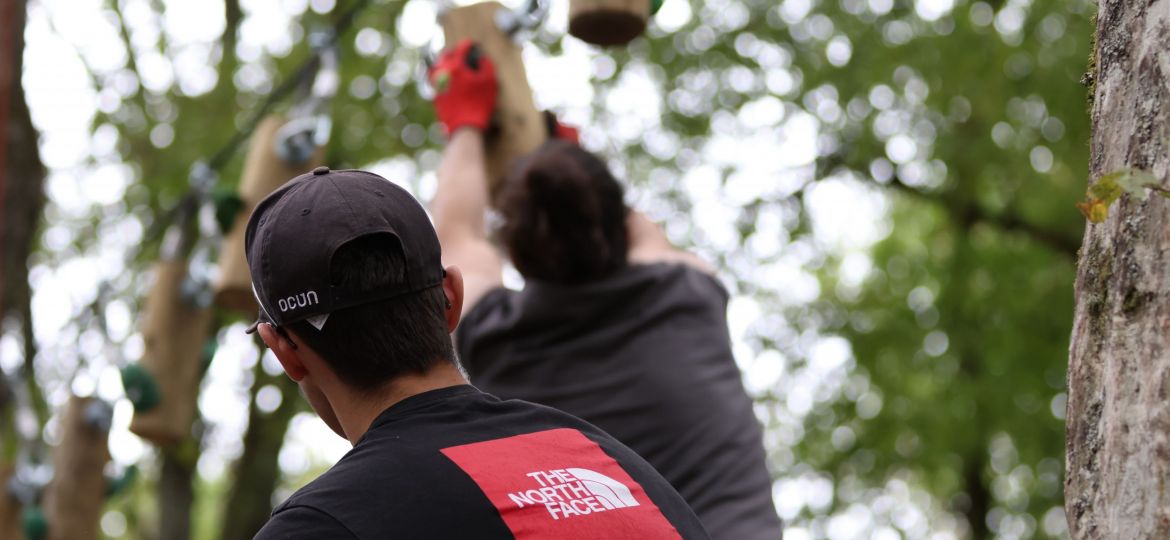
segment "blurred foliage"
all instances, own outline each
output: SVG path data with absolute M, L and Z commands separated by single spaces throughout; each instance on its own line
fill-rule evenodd
M 852 538 L 883 530 L 921 539 L 938 530 L 959 536 L 1012 538 L 1062 536 L 1062 422 L 1074 259 L 1084 222 L 1073 207 L 1085 187 L 1088 132 L 1085 89 L 1079 84 L 1089 52 L 1092 4 L 1087 0 L 667 0 L 659 16 L 686 22 L 668 31 L 657 25 L 625 49 L 592 50 L 591 101 L 581 114 L 585 147 L 603 153 L 632 187 L 632 196 L 655 217 L 668 219 L 669 236 L 719 263 L 734 293 L 732 312 L 753 314 L 737 356 L 749 373 L 780 372 L 768 388 L 756 388 L 777 484 L 777 503 L 795 536 Z M 89 68 L 99 110 L 92 127 L 94 141 L 114 141 L 112 152 L 92 154 L 87 165 L 126 164 L 134 181 L 121 200 L 70 222 L 74 243 L 66 249 L 45 247 L 34 263 L 51 265 L 96 248 L 112 220 L 135 219 L 149 230 L 187 190 L 190 165 L 213 154 L 240 129 L 266 94 L 311 54 L 304 37 L 332 19 L 291 0 L 289 21 L 261 21 L 229 0 L 226 36 L 217 42 L 176 44 L 156 28 L 167 16 L 159 2 L 107 0 L 108 18 L 129 51 L 119 67 Z M 399 18 L 410 2 L 383 0 L 360 12 L 353 29 L 341 37 L 341 91 L 330 107 L 334 128 L 326 162 L 335 167 L 365 166 L 397 156 L 404 181 L 419 193 L 437 161 L 442 136 L 414 79 L 423 53 L 396 40 Z M 836 213 L 837 229 L 876 228 L 863 243 L 829 238 L 814 206 L 832 206 L 838 193 L 883 209 L 876 224 Z M 142 296 L 138 276 L 157 254 L 159 238 L 144 238 L 142 252 L 113 285 L 124 300 Z M 286 43 L 258 48 L 235 35 L 264 24 L 285 24 Z M 621 105 L 635 91 L 658 93 L 653 121 L 631 116 Z M 568 53 L 561 33 L 542 29 L 531 39 L 533 51 L 556 58 Z M 196 520 L 219 519 L 206 500 L 232 491 L 218 479 L 203 479 Z M 137 488 L 119 506 L 132 530 L 139 531 L 135 511 L 150 513 L 150 497 Z M 241 169 L 243 147 L 220 174 L 220 186 L 233 186 Z M 52 369 L 42 371 L 43 381 L 66 380 Z M 355 4 L 341 0 L 334 15 Z

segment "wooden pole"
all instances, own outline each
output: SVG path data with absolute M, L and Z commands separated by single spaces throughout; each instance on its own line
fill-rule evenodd
M 0 538 L 16 540 L 23 540 L 24 536 L 22 531 L 21 516 L 22 506 L 19 500 L 8 493 L 7 488 L 9 480 L 15 473 L 13 466 L 6 464 L 0 466 Z
M 146 302 L 142 330 L 145 348 L 141 365 L 155 379 L 161 398 L 158 405 L 146 411 L 136 412 L 130 426 L 132 432 L 160 446 L 174 445 L 190 435 L 190 430 L 195 414 L 204 345 L 210 331 L 212 316 L 211 309 L 193 306 L 183 298 L 181 288 L 186 275 L 186 259 L 159 262 L 156 268 L 155 282 Z
M 569 33 L 582 40 L 595 45 L 608 46 L 622 45 L 626 44 L 644 32 L 650 13 L 650 0 L 570 0 Z
M 103 470 L 110 459 L 108 448 L 108 426 L 94 425 L 86 411 L 93 404 L 102 405 L 93 398 L 84 398 L 72 396 L 67 404 L 60 423 L 61 440 L 53 452 L 54 476 L 46 489 L 44 505 L 48 524 L 48 540 L 96 540 L 101 537 L 99 525 L 107 484 Z
M 251 280 L 244 250 L 246 226 L 253 209 L 267 195 L 294 177 L 323 164 L 325 152 L 324 147 L 318 147 L 307 162 L 292 165 L 276 154 L 275 148 L 277 131 L 287 122 L 282 116 L 270 115 L 259 123 L 251 139 L 239 187 L 239 194 L 245 205 L 237 215 L 231 229 L 224 239 L 219 259 L 219 276 L 214 286 L 216 304 L 254 316 L 258 309 L 251 288 Z
M 507 178 L 516 159 L 537 149 L 547 139 L 547 130 L 543 116 L 535 107 L 519 47 L 512 39 L 498 28 L 495 17 L 498 10 L 507 9 L 497 2 L 491 1 L 451 9 L 442 14 L 440 20 L 445 32 L 446 43 L 453 44 L 465 38 L 476 42 L 495 65 L 499 88 L 499 94 L 491 128 L 485 140 L 489 185 L 494 199 Z

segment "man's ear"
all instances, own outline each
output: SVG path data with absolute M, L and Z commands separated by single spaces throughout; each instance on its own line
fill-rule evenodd
M 257 328 L 259 335 L 263 341 L 275 355 L 286 373 L 292 381 L 300 382 L 307 374 L 307 370 L 292 343 L 286 338 L 280 335 L 270 323 L 262 323 Z
M 464 286 L 462 272 L 455 266 L 447 266 L 445 270 L 443 282 L 442 282 L 444 293 L 447 299 L 447 304 L 445 315 L 449 333 L 455 331 L 460 319 L 463 305 L 464 293 Z

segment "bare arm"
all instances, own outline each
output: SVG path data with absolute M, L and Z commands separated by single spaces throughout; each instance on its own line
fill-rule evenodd
M 500 255 L 488 240 L 484 218 L 489 199 L 482 133 L 474 129 L 458 129 L 452 134 L 439 166 L 437 191 L 431 205 L 443 254 L 443 265 L 456 265 L 464 275 L 464 292 L 463 313 L 467 313 L 488 291 L 502 284 L 502 261 Z
M 632 264 L 650 264 L 668 262 L 686 264 L 706 273 L 714 274 L 715 270 L 710 264 L 693 253 L 675 247 L 669 242 L 660 226 L 648 219 L 643 213 L 631 209 L 626 220 L 629 243 L 628 261 Z

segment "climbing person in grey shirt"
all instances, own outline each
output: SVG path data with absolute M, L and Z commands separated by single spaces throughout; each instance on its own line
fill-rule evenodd
M 600 159 L 579 147 L 575 141 L 553 138 L 519 163 L 495 199 L 503 221 L 497 236 L 504 255 L 491 242 L 485 219 L 490 196 L 485 171 L 485 135 L 495 102 L 487 98 L 497 83 L 481 71 L 491 61 L 476 54 L 474 62 L 448 62 L 434 105 L 450 137 L 438 170 L 438 189 L 431 206 L 446 263 L 461 267 L 466 288 L 462 320 L 455 333 L 457 351 L 473 385 L 490 394 L 548 405 L 593 423 L 641 455 L 671 483 L 695 511 L 712 538 L 733 540 L 780 539 L 783 530 L 773 504 L 761 430 L 732 355 L 726 320 L 728 293 L 715 277 L 713 268 L 695 255 L 672 246 L 658 226 L 623 202 L 623 188 Z M 526 280 L 522 291 L 501 286 L 505 254 Z

